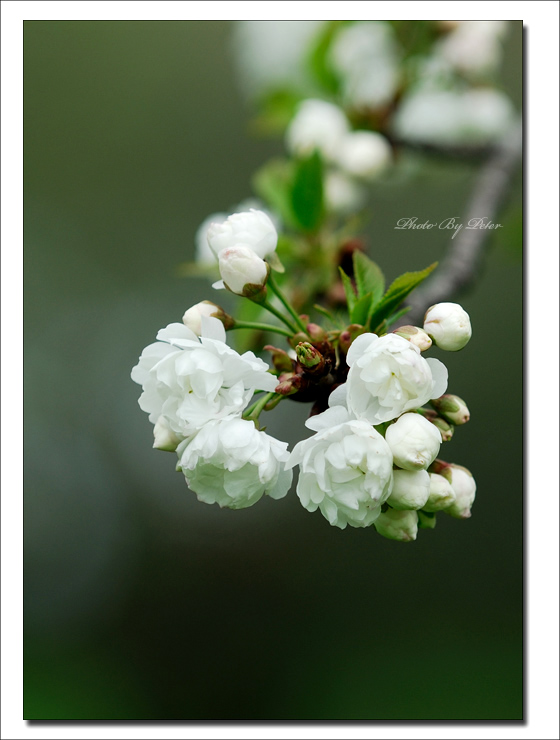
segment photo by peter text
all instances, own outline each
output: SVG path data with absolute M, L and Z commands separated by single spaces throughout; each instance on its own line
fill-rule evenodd
M 423 222 L 419 221 L 418 217 L 401 218 L 394 228 L 400 230 L 430 230 L 436 228 L 440 230 L 450 230 L 454 232 L 451 238 L 453 238 L 464 228 L 468 230 L 476 229 L 491 230 L 503 228 L 502 224 L 494 223 L 487 217 L 475 218 L 470 219 L 465 227 L 458 217 L 450 217 L 438 222 L 431 222 L 427 220 Z

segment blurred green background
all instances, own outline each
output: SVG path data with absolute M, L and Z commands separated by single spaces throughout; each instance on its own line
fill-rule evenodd
M 250 194 L 250 177 L 268 157 L 282 153 L 282 142 L 253 139 L 249 125 L 250 111 L 237 85 L 231 52 L 231 22 L 25 22 L 25 416 L 25 719 L 375 720 L 422 719 L 514 720 L 522 718 L 523 517 L 522 496 L 522 341 L 521 174 L 517 174 L 476 286 L 459 300 L 471 314 L 475 335 L 464 353 L 436 353 L 450 368 L 450 390 L 467 399 L 473 419 L 445 449 L 445 458 L 469 466 L 478 481 L 478 497 L 470 521 L 440 516 L 435 531 L 422 531 L 416 544 L 391 543 L 370 530 L 339 530 L 301 507 L 294 492 L 280 502 L 264 499 L 251 509 L 236 512 L 198 503 L 174 468 L 174 456 L 152 450 L 152 427 L 137 404 L 140 389 L 130 379 L 130 370 L 159 328 L 179 319 L 190 304 L 214 296 L 207 280 L 177 278 L 176 265 L 193 256 L 195 229 L 212 212 L 229 209 Z M 394 231 L 396 219 L 412 215 L 433 221 L 461 215 L 477 169 L 464 163 L 416 159 L 407 166 L 410 173 L 372 191 L 368 249 L 390 278 L 441 258 L 448 240 L 445 232 Z M 293 445 L 304 433 L 305 406 L 286 402 L 267 418 L 268 430 Z M 517 106 L 521 105 L 521 23 L 514 22 L 507 39 L 503 81 Z M 224 306 L 234 308 L 234 298 L 222 295 Z

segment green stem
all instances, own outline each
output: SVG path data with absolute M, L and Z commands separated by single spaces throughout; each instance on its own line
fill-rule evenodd
M 298 327 L 303 333 L 307 333 L 307 330 L 301 319 L 295 310 L 291 305 L 275 281 L 270 273 L 268 280 L 268 285 L 276 295 L 295 321 Z
M 284 328 L 264 323 L 254 322 L 238 321 L 236 320 L 234 325 L 229 330 L 238 329 L 251 329 L 271 332 L 283 335 L 289 337 L 293 336 L 294 332 Z
M 269 392 L 262 398 L 258 400 L 247 409 L 245 411 L 243 414 L 243 418 L 249 420 L 258 421 L 259 416 L 264 407 L 273 397 L 277 395 L 275 392 Z
M 291 323 L 286 317 L 267 300 L 259 304 L 274 315 L 286 325 L 290 330 L 292 336 L 298 333 L 298 328 Z

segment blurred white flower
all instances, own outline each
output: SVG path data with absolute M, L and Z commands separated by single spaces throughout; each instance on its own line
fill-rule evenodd
M 365 527 L 371 525 L 381 512 L 381 506 L 390 494 L 392 485 L 392 456 L 389 448 L 382 436 L 365 421 L 352 420 L 347 410 L 340 405 L 307 420 L 306 426 L 317 431 L 312 437 L 297 444 L 289 458 L 288 466 L 300 465 L 297 493 L 303 506 L 311 513 L 318 508 L 331 525 L 344 529 L 348 525 L 355 527 Z
M 354 131 L 345 136 L 342 140 L 337 155 L 337 163 L 340 168 L 350 175 L 367 180 L 374 180 L 387 169 L 392 160 L 392 151 L 389 143 L 385 137 L 375 132 L 365 131 Z
M 224 222 L 212 222 L 207 231 L 207 239 L 212 250 L 218 258 L 224 249 L 240 245 L 250 248 L 255 254 L 264 259 L 268 255 L 275 251 L 278 239 L 277 231 L 269 215 L 262 211 L 252 209 L 248 211 L 232 214 Z
M 375 528 L 379 534 L 389 539 L 407 542 L 416 540 L 418 528 L 418 515 L 416 511 L 412 510 L 400 510 L 388 509 L 386 512 L 382 513 L 374 523 Z
M 393 470 L 393 488 L 387 502 L 391 507 L 397 510 L 417 510 L 422 508 L 428 500 L 430 487 L 430 479 L 427 470 Z
M 343 215 L 359 210 L 364 206 L 367 199 L 367 192 L 363 186 L 340 171 L 333 170 L 327 173 L 325 180 L 325 194 L 326 206 L 329 211 Z
M 440 431 L 419 413 L 405 413 L 387 428 L 385 438 L 392 452 L 395 464 L 399 467 L 406 470 L 425 470 L 436 458 L 440 448 L 442 440 Z
M 314 39 L 327 21 L 316 20 L 300 21 L 248 21 L 235 21 L 233 28 L 234 57 L 243 89 L 251 99 L 275 90 L 286 89 L 309 90 L 312 84 L 307 66 L 307 59 Z
M 394 334 L 389 334 L 382 337 L 369 333 L 358 336 L 351 345 L 347 355 L 347 362 L 350 368 L 346 385 L 348 409 L 357 417 L 365 419 L 374 425 L 394 419 L 407 411 L 419 408 L 432 399 L 440 396 L 446 391 L 448 374 L 445 365 L 436 359 L 422 357 L 419 349 L 405 339 Z
M 337 106 L 324 100 L 307 99 L 300 104 L 286 131 L 286 147 L 291 154 L 301 156 L 310 155 L 316 148 L 326 160 L 331 162 L 336 160 L 341 143 L 349 131 L 349 123 L 343 110 Z
M 468 75 L 478 76 L 493 72 L 500 64 L 503 50 L 502 41 L 507 29 L 507 21 L 463 21 L 437 44 L 434 51 L 443 58 L 456 69 Z
M 424 329 L 439 348 L 449 351 L 457 351 L 465 347 L 472 335 L 472 329 L 469 314 L 457 303 L 438 303 L 427 310 L 424 319 Z
M 268 372 L 268 366 L 251 352 L 240 355 L 225 343 L 226 336 L 224 326 L 218 319 L 202 317 L 202 335 L 199 339 L 185 324 L 173 323 L 158 332 L 157 341 L 144 349 L 137 365 L 133 369 L 130 377 L 144 388 L 138 403 L 153 424 L 165 422 L 170 431 L 182 438 L 190 436 L 210 421 L 241 413 L 256 390 L 273 391 L 278 380 Z
M 177 450 L 179 461 L 177 467 L 185 476 L 188 486 L 196 493 L 199 500 L 209 504 L 217 503 L 221 507 L 240 509 L 254 505 L 265 493 L 276 500 L 285 496 L 290 487 L 292 479 L 292 470 L 284 468 L 288 457 L 287 444 L 255 428 L 254 422 L 238 418 L 226 418 L 210 421 L 191 439 L 183 441 Z
M 219 255 L 219 268 L 222 279 L 212 286 L 217 289 L 226 287 L 232 292 L 239 295 L 250 297 L 262 291 L 267 281 L 270 269 L 266 262 L 257 255 L 251 248 L 241 245 L 233 245 L 222 250 Z
M 392 123 L 394 132 L 402 139 L 437 145 L 481 145 L 493 143 L 501 138 L 514 124 L 516 116 L 512 103 L 504 93 L 490 88 L 484 88 L 461 91 L 457 90 L 437 90 L 420 88 L 405 95 L 398 108 Z
M 343 93 L 346 103 L 354 108 L 375 108 L 386 105 L 392 100 L 398 88 L 400 80 L 399 58 L 400 54 L 391 25 L 382 21 L 361 21 L 352 25 L 341 28 L 337 33 L 330 51 L 330 59 L 332 64 L 342 81 Z

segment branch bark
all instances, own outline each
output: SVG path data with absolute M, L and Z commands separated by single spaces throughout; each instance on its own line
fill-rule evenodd
M 447 300 L 464 290 L 475 278 L 490 230 L 477 228 L 466 229 L 470 220 L 484 218 L 493 222 L 507 194 L 512 176 L 522 151 L 522 133 L 520 124 L 514 128 L 495 149 L 481 169 L 462 220 L 464 226 L 455 238 L 451 240 L 443 261 L 431 279 L 421 288 L 416 291 L 408 302 L 412 309 L 403 317 L 403 323 L 417 325 L 430 305 Z

